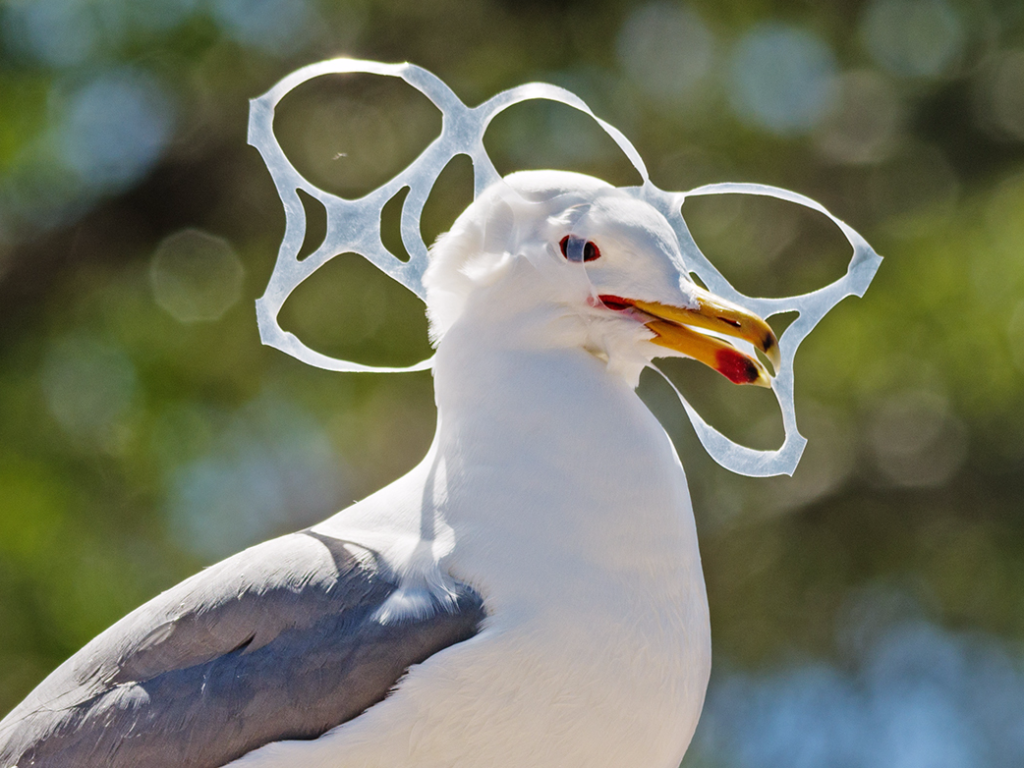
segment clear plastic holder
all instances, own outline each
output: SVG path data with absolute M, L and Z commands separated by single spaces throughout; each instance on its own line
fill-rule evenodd
M 709 290 L 764 317 L 792 311 L 799 315 L 778 340 L 782 361 L 771 384 L 782 413 L 786 439 L 777 450 L 754 450 L 734 442 L 708 425 L 672 384 L 704 448 L 723 467 L 751 477 L 794 473 L 807 440 L 797 431 L 794 398 L 793 362 L 797 347 L 823 317 L 847 295 L 863 296 L 882 259 L 859 234 L 815 201 L 786 189 L 751 183 L 709 184 L 687 192 L 665 192 L 654 185 L 637 150 L 618 129 L 597 117 L 581 99 L 567 89 L 535 82 L 504 91 L 475 108 L 467 107 L 441 80 L 426 70 L 410 64 L 390 64 L 341 58 L 315 63 L 288 75 L 264 95 L 250 102 L 249 141 L 262 155 L 284 206 L 287 222 L 273 273 L 264 295 L 256 303 L 261 341 L 311 365 L 332 371 L 389 373 L 430 369 L 432 358 L 404 368 L 370 366 L 322 355 L 279 326 L 278 316 L 286 299 L 297 286 L 338 254 L 353 252 L 361 255 L 425 301 L 422 279 L 428 263 L 428 250 L 420 232 L 420 217 L 434 184 L 451 159 L 462 153 L 472 160 L 475 197 L 501 178 L 484 148 L 483 137 L 492 119 L 510 106 L 534 98 L 563 103 L 590 116 L 615 141 L 639 173 L 643 184 L 623 190 L 653 206 L 665 216 L 677 234 L 684 260 L 677 265 L 682 280 L 690 273 L 697 275 Z M 274 110 L 282 98 L 299 85 L 320 76 L 348 73 L 398 77 L 428 97 L 442 114 L 442 131 L 405 170 L 363 197 L 350 201 L 322 190 L 300 175 L 285 155 L 273 131 Z M 820 289 L 804 295 L 780 298 L 754 298 L 738 292 L 705 257 L 692 237 L 681 212 L 685 198 L 718 194 L 746 194 L 772 197 L 804 206 L 825 215 L 839 228 L 854 250 L 845 275 Z M 402 208 L 399 231 L 410 260 L 402 261 L 382 245 L 381 213 L 386 204 L 406 186 L 409 191 Z M 306 236 L 305 211 L 297 191 L 301 190 L 321 202 L 328 214 L 325 239 L 305 260 L 297 258 Z

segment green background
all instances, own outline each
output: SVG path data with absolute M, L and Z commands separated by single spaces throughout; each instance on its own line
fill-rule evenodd
M 1024 159 L 1024 5 L 994 0 L 879 0 L 822 4 L 744 0 L 634 3 L 268 0 L 9 0 L 0 7 L 0 708 L 6 712 L 63 659 L 127 611 L 205 565 L 272 535 L 309 524 L 391 481 L 419 461 L 430 441 L 435 419 L 430 374 L 335 374 L 311 368 L 259 343 L 253 303 L 267 285 L 285 219 L 262 160 L 245 141 L 248 102 L 298 66 L 334 55 L 416 63 L 433 71 L 471 106 L 515 85 L 539 79 L 569 87 L 635 143 L 659 187 L 681 191 L 711 181 L 753 181 L 784 186 L 815 198 L 863 234 L 886 259 L 865 299 L 840 303 L 801 347 L 796 363 L 797 413 L 809 447 L 794 477 L 757 480 L 731 475 L 704 455 L 666 385 L 645 377 L 640 391 L 677 441 L 694 498 L 712 614 L 715 666 L 708 702 L 687 766 L 1010 766 L 1024 764 Z M 361 77 L 308 83 L 281 102 L 276 127 L 290 158 L 312 181 L 348 198 L 366 193 L 401 169 L 436 135 L 440 116 L 422 97 L 396 82 Z M 780 202 L 731 196 L 689 201 L 683 211 L 704 253 L 745 293 L 777 296 L 809 291 L 843 274 L 849 254 L 844 238 L 822 218 Z M 281 323 L 322 352 L 376 364 L 410 364 L 429 354 L 421 303 L 357 257 L 342 255 L 295 291 Z M 495 121 L 485 141 L 500 172 L 550 166 L 588 172 L 622 185 L 637 181 L 626 159 L 589 119 L 561 106 L 532 103 L 512 108 Z M 775 447 L 782 425 L 770 393 L 738 388 L 694 364 L 676 360 L 665 367 L 709 421 L 748 445 Z M 423 234 L 430 243 L 471 199 L 469 161 L 447 168 L 424 214 Z M 397 204 L 385 209 L 385 243 L 397 249 Z M 311 203 L 308 251 L 323 232 L 323 214 Z

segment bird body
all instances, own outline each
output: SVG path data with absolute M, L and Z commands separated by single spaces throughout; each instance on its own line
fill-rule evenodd
M 584 373 L 598 382 L 605 375 L 591 358 L 553 367 L 545 356 L 536 357 L 531 371 L 515 354 L 508 361 L 522 376 L 515 400 L 536 395 L 535 387 L 560 387 L 565 394 L 550 410 L 530 415 L 535 426 L 523 438 L 546 446 L 526 467 L 517 458 L 523 445 L 471 436 L 474 431 L 489 433 L 489 417 L 513 419 L 515 411 L 498 402 L 476 422 L 447 424 L 442 408 L 437 440 L 424 462 L 394 485 L 313 529 L 324 535 L 365 541 L 357 515 L 377 516 L 376 509 L 408 512 L 396 528 L 419 531 L 422 498 L 432 499 L 437 564 L 441 571 L 478 589 L 489 612 L 479 635 L 437 654 L 410 671 L 393 694 L 361 716 L 313 742 L 278 742 L 238 760 L 238 766 L 445 766 L 479 764 L 497 766 L 676 766 L 697 723 L 710 666 L 710 634 L 695 532 L 682 471 L 665 434 L 628 387 L 615 383 L 575 398 L 573 386 L 589 389 Z M 571 453 L 583 417 L 598 405 L 609 415 L 586 426 L 595 437 L 613 433 L 633 450 L 628 461 L 605 447 L 582 456 Z M 623 492 L 618 480 L 650 474 L 652 464 L 667 471 L 638 499 Z M 602 472 L 607 482 L 573 498 L 582 463 Z M 395 546 L 396 568 L 416 548 Z M 427 583 L 409 564 L 413 583 Z
M 677 766 L 697 724 L 710 668 L 710 637 L 704 584 L 683 471 L 663 430 L 624 381 L 609 378 L 602 364 L 589 355 L 525 354 L 516 351 L 469 385 L 490 403 L 467 418 L 447 420 L 442 397 L 437 438 L 425 460 L 406 477 L 350 510 L 377 519 L 376 509 L 399 510 L 407 499 L 406 533 L 420 530 L 421 497 L 431 500 L 438 567 L 481 593 L 488 612 L 480 634 L 417 665 L 386 700 L 316 742 L 281 742 L 251 753 L 236 764 L 264 768 L 298 765 L 323 767 L 418 766 Z M 322 534 L 366 541 L 358 521 L 343 513 L 314 528 Z M 510 377 L 509 398 L 493 398 L 492 376 Z M 438 360 L 438 389 L 444 393 L 444 357 Z M 594 439 L 592 449 L 579 453 L 580 435 Z M 525 425 L 515 416 L 532 403 Z M 415 548 L 405 546 L 396 563 Z M 593 475 L 601 483 L 580 483 Z M 529 443 L 529 463 L 521 460 Z
M 132 749 L 149 749 L 133 764 L 247 768 L 448 768 L 452 766 L 673 768 L 683 756 L 699 719 L 710 669 L 709 617 L 693 515 L 682 465 L 667 434 L 634 391 L 640 372 L 656 354 L 688 354 L 755 384 L 767 376 L 762 365 L 718 337 L 739 335 L 772 356 L 777 342 L 763 321 L 707 293 L 678 273 L 679 244 L 663 216 L 647 204 L 591 177 L 550 171 L 515 174 L 482 194 L 435 246 L 424 282 L 436 353 L 433 367 L 439 424 L 426 459 L 394 483 L 309 530 L 242 553 L 198 575 L 124 619 L 64 665 L 0 725 L 0 766 L 133 765 Z M 227 747 L 200 725 L 218 718 L 236 735 Z M 155 758 L 187 747 L 187 761 Z M 716 337 L 689 330 L 689 324 L 714 330 Z M 257 673 L 267 675 L 270 690 L 261 689 Z

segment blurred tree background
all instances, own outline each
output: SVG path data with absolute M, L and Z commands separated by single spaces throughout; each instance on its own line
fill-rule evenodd
M 127 611 L 205 565 L 261 539 L 309 524 L 394 479 L 421 459 L 434 429 L 431 376 L 331 374 L 259 345 L 253 303 L 266 286 L 283 228 L 284 214 L 258 154 L 246 145 L 247 103 L 297 66 L 335 55 L 417 63 L 437 73 L 469 105 L 532 79 L 572 88 L 637 145 L 659 187 L 679 190 L 726 179 L 777 184 L 813 196 L 861 232 L 887 258 L 865 300 L 846 300 L 826 318 L 797 355 L 797 410 L 809 446 L 795 477 L 755 480 L 733 476 L 707 459 L 664 383 L 645 378 L 640 391 L 676 439 L 692 486 L 712 609 L 715 667 L 708 703 L 686 766 L 757 768 L 772 766 L 1020 766 L 1024 760 L 1024 5 L 1014 0 L 875 0 L 809 4 L 759 0 L 514 3 L 497 0 L 6 0 L 0 8 L 0 712 L 6 712 L 57 664 Z M 347 197 L 363 194 L 398 171 L 437 134 L 439 114 L 403 84 L 360 75 L 310 83 L 283 100 L 276 125 L 287 152 L 311 180 Z M 772 296 L 810 290 L 842 274 L 849 256 L 843 238 L 821 218 L 777 201 L 724 196 L 689 201 L 683 209 L 699 244 L 741 291 Z M 356 257 L 342 255 L 296 291 L 282 315 L 285 326 L 322 351 L 366 362 L 408 365 L 429 352 L 420 302 Z M 485 139 L 500 171 L 557 166 L 634 184 L 635 172 L 591 121 L 566 107 L 533 102 L 499 116 Z M 782 426 L 770 394 L 736 388 L 697 366 L 674 360 L 669 372 L 710 421 L 752 446 L 777 446 Z M 471 199 L 469 162 L 446 169 L 423 217 L 429 243 Z M 384 212 L 391 244 L 397 243 L 397 204 Z

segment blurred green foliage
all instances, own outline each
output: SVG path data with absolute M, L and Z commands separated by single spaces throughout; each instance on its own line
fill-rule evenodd
M 751 722 L 791 701 L 778 670 L 828 670 L 822 701 L 866 668 L 864 647 L 883 649 L 905 621 L 936 628 L 952 662 L 998 647 L 1018 680 L 1024 615 L 1024 14 L 1019 3 L 990 0 L 880 0 L 798 5 L 760 0 L 625 3 L 381 2 L 362 0 L 9 0 L 0 5 L 0 666 L 0 712 L 10 708 L 59 662 L 123 614 L 200 567 L 259 540 L 313 522 L 394 479 L 420 459 L 432 436 L 434 416 L 430 375 L 338 375 L 310 368 L 259 344 L 252 302 L 266 287 L 285 217 L 258 155 L 246 145 L 247 102 L 299 65 L 334 55 L 418 63 L 438 74 L 470 105 L 517 84 L 542 79 L 571 88 L 636 143 L 657 184 L 669 190 L 728 180 L 775 183 L 814 197 L 861 232 L 887 258 L 865 299 L 846 301 L 826 318 L 797 355 L 797 409 L 809 448 L 794 477 L 756 480 L 729 475 L 702 452 L 666 386 L 645 377 L 640 391 L 677 441 L 694 495 L 711 604 L 717 669 L 706 723 L 688 763 L 714 765 L 909 765 L 855 751 L 823 724 L 820 751 L 800 751 L 812 726 L 800 726 L 779 761 Z M 290 158 L 315 182 L 346 197 L 363 194 L 398 171 L 435 136 L 439 115 L 419 95 L 368 76 L 310 83 L 283 101 L 276 126 Z M 842 274 L 848 257 L 842 237 L 814 215 L 774 201 L 725 197 L 689 201 L 684 210 L 698 243 L 742 291 L 770 296 L 808 291 Z M 429 353 L 421 303 L 355 256 L 337 258 L 295 293 L 282 314 L 283 326 L 327 353 L 378 364 L 410 364 Z M 563 167 L 631 185 L 636 173 L 595 125 L 566 107 L 528 103 L 499 117 L 486 139 L 498 169 Z M 981 667 L 936 679 L 937 700 L 979 722 L 935 763 L 924 746 L 911 754 L 932 765 L 1020 764 L 1021 722 L 995 726 L 1024 698 L 1024 684 L 992 694 Z M 782 428 L 771 395 L 738 389 L 686 360 L 664 366 L 709 420 L 750 445 L 776 446 Z M 424 236 L 430 243 L 472 198 L 468 165 L 452 163 L 423 215 Z M 923 745 L 953 738 L 934 708 L 925 710 Z M 761 711 L 732 705 L 735 690 L 769 697 Z M 909 677 L 892 674 L 889 693 L 905 712 Z M 988 705 L 965 704 L 956 685 L 990 690 Z M 397 243 L 397 205 L 385 212 L 386 243 Z M 324 215 L 309 201 L 311 251 Z M 731 723 L 738 724 L 732 751 L 715 751 Z M 857 712 L 880 706 L 861 690 Z M 863 724 L 863 744 L 879 732 Z

